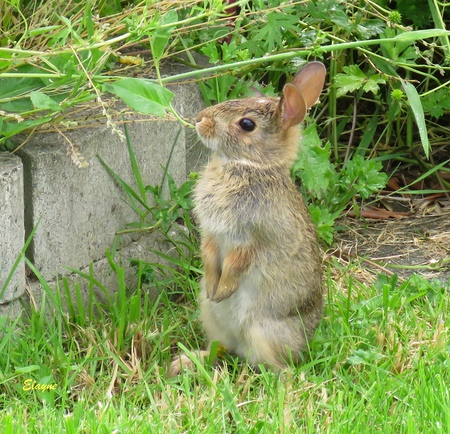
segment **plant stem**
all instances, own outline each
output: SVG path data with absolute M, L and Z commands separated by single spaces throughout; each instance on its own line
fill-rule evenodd
M 337 162 L 339 158 L 338 149 L 338 144 L 337 121 L 337 90 L 335 86 L 330 86 L 329 91 L 329 114 L 331 133 L 331 142 L 334 152 L 334 158 Z M 338 65 L 336 59 L 336 52 L 331 56 L 330 63 L 330 77 L 335 77 L 338 71 Z
M 436 0 L 428 0 L 428 2 L 435 27 L 439 29 L 446 29 L 445 22 L 444 24 L 443 18 L 438 8 L 438 4 Z M 450 54 L 450 41 L 448 35 L 444 35 L 439 37 L 441 44 L 445 51 L 447 56 Z
M 446 264 L 450 263 L 450 258 L 443 258 L 443 259 L 433 264 L 423 265 L 412 265 L 390 264 L 385 264 L 384 267 L 396 269 L 422 270 L 437 270 L 443 268 L 447 268 Z
M 197 78 L 204 75 L 211 74 L 263 63 L 269 63 L 282 60 L 288 60 L 297 57 L 303 56 L 305 57 L 354 48 L 359 50 L 364 47 L 385 43 L 401 41 L 407 40 L 412 42 L 416 40 L 420 39 L 450 35 L 450 31 L 439 29 L 432 29 L 430 30 L 412 31 L 408 32 L 408 37 L 401 37 L 403 34 L 390 38 L 385 38 L 370 40 L 346 42 L 324 46 L 296 49 L 290 51 L 232 63 L 220 65 L 197 71 L 191 71 L 169 77 L 165 77 L 161 79 L 161 83 L 163 84 L 193 77 Z M 72 47 L 75 52 L 86 51 L 96 48 L 103 48 L 111 45 L 121 40 L 128 38 L 131 34 L 127 33 L 110 40 L 88 46 Z M 20 78 L 24 77 L 33 78 L 61 78 L 67 75 L 62 73 L 48 74 L 49 73 L 36 74 L 2 73 L 0 78 L 15 77 Z M 20 53 L 29 53 L 43 57 L 72 52 L 72 49 L 62 50 L 58 52 L 45 52 L 35 51 L 31 52 L 27 51 L 13 49 L 1 48 L 0 52 Z M 92 78 L 108 80 L 113 77 L 92 76 Z M 387 62 L 395 64 L 392 60 L 384 58 Z M 75 73 L 72 77 L 78 77 Z

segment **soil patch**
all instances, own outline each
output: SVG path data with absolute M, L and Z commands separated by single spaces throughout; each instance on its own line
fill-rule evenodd
M 440 215 L 430 215 L 401 218 L 381 221 L 357 220 L 348 218 L 341 222 L 348 230 L 337 235 L 339 248 L 334 254 L 339 252 L 339 256 L 347 260 L 358 258 L 362 260 L 362 265 L 379 273 L 396 274 L 405 279 L 412 274 L 417 273 L 428 279 L 438 278 L 444 282 L 450 282 L 450 210 Z

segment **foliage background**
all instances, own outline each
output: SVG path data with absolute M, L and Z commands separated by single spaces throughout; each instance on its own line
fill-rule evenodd
M 29 1 L 7 0 L 0 7 L 0 148 L 16 152 L 20 146 L 12 139 L 18 133 L 51 124 L 61 128 L 70 128 L 72 107 L 100 105 L 103 117 L 117 134 L 123 136 L 111 118 L 107 98 L 108 92 L 123 100 L 134 110 L 158 116 L 170 115 L 187 124 L 171 106 L 172 93 L 164 86 L 171 82 L 197 79 L 208 104 L 246 96 L 258 91 L 270 95 L 278 94 L 284 85 L 303 63 L 311 59 L 323 60 L 329 72 L 329 82 L 320 105 L 312 111 L 303 147 L 292 175 L 299 179 L 321 238 L 327 243 L 332 242 L 334 220 L 348 210 L 357 215 L 395 173 L 400 178 L 418 168 L 420 174 L 397 187 L 407 193 L 421 174 L 432 178 L 434 191 L 447 191 L 449 187 L 448 151 L 450 96 L 449 76 L 450 44 L 448 31 L 449 11 L 446 3 L 436 1 L 344 1 L 338 0 L 310 1 L 146 1 L 142 2 L 96 1 Z M 168 62 L 183 62 L 191 68 L 192 72 L 161 78 L 161 66 Z M 211 66 L 199 66 L 197 53 L 205 54 Z M 420 194 L 430 188 L 423 184 L 412 194 Z M 321 174 L 320 181 L 311 172 L 311 167 Z M 78 157 L 78 149 L 72 149 L 73 156 Z

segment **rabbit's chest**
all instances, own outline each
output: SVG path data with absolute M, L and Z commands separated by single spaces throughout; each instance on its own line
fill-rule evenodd
M 248 188 L 242 186 L 238 187 L 232 187 L 228 184 L 220 182 L 216 182 L 212 187 L 211 183 L 206 180 L 199 183 L 195 192 L 195 212 L 202 228 L 219 235 L 231 236 L 235 235 L 239 237 L 245 234 L 255 223 L 255 216 L 260 215 L 259 209 L 261 205 L 261 200 Z

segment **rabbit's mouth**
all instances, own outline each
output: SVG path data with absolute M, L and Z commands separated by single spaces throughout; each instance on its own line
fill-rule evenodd
M 205 146 L 213 151 L 217 152 L 219 149 L 219 142 L 220 141 L 208 138 L 207 138 L 200 136 L 201 141 L 203 142 Z
M 218 138 L 214 137 L 211 130 L 213 126 L 209 124 L 207 118 L 203 118 L 196 122 L 196 131 L 199 137 L 206 147 L 214 151 L 217 151 L 219 147 L 219 142 Z

